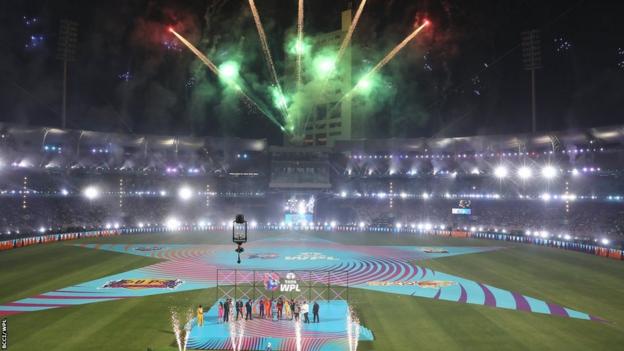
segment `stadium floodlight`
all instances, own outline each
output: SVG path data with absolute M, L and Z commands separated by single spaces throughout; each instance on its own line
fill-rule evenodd
M 69 194 L 68 190 L 66 189 L 61 189 L 61 195 L 66 196 Z
M 532 171 L 529 167 L 525 166 L 523 166 L 519 168 L 517 173 L 519 178 L 523 180 L 524 180 L 528 179 L 532 177 Z
M 258 224 L 257 221 L 253 220 L 250 223 L 251 228 L 256 228 Z
M 347 194 L 347 192 L 345 191 L 341 191 L 340 195 L 342 198 L 346 198 Z
M 497 166 L 494 170 L 494 174 L 497 178 L 502 179 L 508 176 L 508 171 L 506 167 L 501 165 L 502 166 Z
M 359 228 L 364 228 L 366 226 L 365 222 L 359 222 Z
M 542 167 L 542 176 L 547 179 L 551 179 L 557 176 L 557 171 L 555 167 L 549 165 Z
M 395 226 L 397 229 L 401 229 L 402 227 L 402 223 L 399 222 L 395 224 Z
M 573 176 L 578 176 L 579 174 L 579 172 L 575 167 L 571 172 Z
M 479 169 L 475 167 L 475 168 L 472 169 L 470 173 L 473 175 L 479 175 L 480 173 Z
M 161 197 L 163 197 L 167 195 L 167 192 L 164 190 L 160 190 L 159 194 L 160 194 Z
M 165 226 L 166 226 L 168 230 L 177 230 L 180 228 L 181 224 L 181 223 L 177 218 L 173 217 L 169 217 L 165 222 Z
M 41 227 L 38 229 L 39 233 L 45 233 L 46 230 L 45 227 L 41 226 L 43 227 Z
M 606 245 L 605 246 L 610 244 L 610 241 L 606 238 L 602 238 L 601 241 L 602 245 Z
M 425 230 L 431 230 L 433 226 L 432 225 L 431 223 L 426 223 L 424 226 Z
M 193 196 L 193 191 L 190 187 L 186 186 L 182 186 L 178 191 L 178 196 L 181 200 L 186 201 L 192 198 Z
M 428 192 L 423 192 L 422 194 L 422 198 L 426 200 L 430 198 L 430 194 L 426 193 Z
M 548 202 L 552 198 L 551 194 L 547 193 L 543 193 L 541 196 L 542 200 Z
M 565 240 L 571 240 L 571 236 L 569 234 L 565 234 L 564 237 Z
M 143 228 L 144 227 L 144 223 L 140 222 L 139 221 L 138 226 L 139 228 Z
M 94 186 L 88 186 L 83 190 L 83 194 L 88 200 L 92 200 L 96 199 L 100 196 L 100 192 L 98 188 Z
M 337 224 L 336 221 L 331 221 L 330 223 L 330 227 L 333 228 L 335 228 Z

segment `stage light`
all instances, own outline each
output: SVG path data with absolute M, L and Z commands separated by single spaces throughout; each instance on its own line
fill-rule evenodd
M 144 223 L 140 222 L 139 221 L 138 226 L 139 228 L 143 228 L 144 227 Z
M 120 227 L 119 223 L 115 222 L 113 226 L 116 230 L 117 229 Z
M 542 200 L 546 201 L 546 202 L 551 200 L 552 197 L 551 194 L 547 193 L 543 193 L 541 196 Z
M 565 234 L 564 237 L 565 240 L 571 240 L 571 236 L 567 234 Z
M 494 174 L 497 178 L 501 179 L 505 178 L 508 174 L 508 171 L 506 167 L 502 166 L 497 166 L 494 170 Z
M 601 241 L 602 245 L 606 245 L 605 246 L 610 244 L 610 240 L 609 240 L 606 238 L 602 238 Z
M 333 228 L 335 228 L 337 224 L 336 225 L 336 221 L 331 221 L 330 223 L 330 227 Z
M 359 224 L 359 228 L 364 228 L 366 226 L 365 222 L 360 222 Z
M 479 175 L 480 173 L 479 169 L 478 168 L 474 168 L 471 170 L 471 174 L 474 175 Z
M 186 201 L 192 198 L 193 196 L 193 192 L 191 188 L 187 186 L 182 186 L 184 187 L 179 188 L 178 192 L 178 196 L 181 200 Z
M 347 194 L 346 191 L 342 191 L 340 194 L 340 195 L 342 198 L 346 198 Z
M 397 229 L 401 229 L 402 227 L 402 223 L 398 222 L 400 223 L 396 223 L 395 226 Z
M 63 196 L 67 196 L 69 194 L 68 190 L 64 189 L 61 189 L 61 193 Z
M 46 229 L 43 227 L 41 227 L 38 229 L 39 233 L 45 233 Z
M 107 229 L 111 229 L 112 225 L 110 223 L 106 223 L 105 228 Z
M 258 224 L 257 223 L 255 220 L 252 220 L 250 223 L 251 228 L 256 228 Z
M 92 200 L 96 199 L 100 196 L 100 192 L 99 189 L 94 186 L 88 186 L 83 190 L 83 194 L 88 200 Z
M 528 179 L 532 177 L 532 171 L 529 167 L 525 166 L 523 166 L 519 168 L 517 173 L 519 178 L 524 180 Z
M 557 169 L 552 166 L 549 165 L 542 168 L 542 176 L 547 179 L 551 179 L 557 176 Z
M 428 199 L 430 198 L 430 194 L 426 193 L 428 192 L 423 192 L 422 195 L 423 199 L 427 200 Z
M 431 230 L 433 226 L 432 225 L 431 223 L 426 223 L 424 226 L 425 230 Z

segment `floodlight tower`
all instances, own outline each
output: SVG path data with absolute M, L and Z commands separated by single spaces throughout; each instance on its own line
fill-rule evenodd
M 532 112 L 532 132 L 536 133 L 536 104 L 535 81 L 535 70 L 542 68 L 541 59 L 540 34 L 538 30 L 534 29 L 522 33 L 522 52 L 524 69 L 531 72 L 531 90 Z
M 78 31 L 78 23 L 66 19 L 62 19 L 60 23 L 59 35 L 57 51 L 57 59 L 63 62 L 63 81 L 61 126 L 64 130 L 66 127 L 66 114 L 67 92 L 67 80 L 68 62 L 74 61 L 75 59 Z

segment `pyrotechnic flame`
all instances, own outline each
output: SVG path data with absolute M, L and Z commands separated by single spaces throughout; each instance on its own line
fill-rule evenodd
M 278 89 L 279 93 L 283 95 L 283 91 L 279 82 L 273 61 L 269 48 L 268 43 L 258 11 L 255 5 L 254 0 L 248 0 L 249 4 L 256 26 L 265 58 L 268 67 L 275 86 Z M 285 118 L 287 118 L 288 114 L 286 109 L 282 106 L 279 106 L 283 113 Z
M 218 67 L 207 57 L 200 51 L 191 43 L 178 33 L 171 27 L 168 27 L 169 31 L 172 33 L 190 50 L 214 73 L 219 77 L 222 77 L 221 73 Z M 245 92 L 239 83 L 235 82 L 230 82 L 235 89 L 235 90 L 243 96 L 248 104 L 259 111 L 263 114 L 268 118 L 282 130 L 285 130 L 283 126 L 265 109 L 261 107 L 261 105 L 251 98 L 249 94 Z M 225 80 L 228 81 L 228 77 L 226 75 Z
M 303 45 L 303 32 L 304 10 L 304 0 L 298 0 L 298 11 L 297 34 L 297 41 L 296 45 Z M 302 71 L 301 62 L 301 58 L 303 51 L 302 47 L 296 50 L 297 56 L 297 87 L 299 88 L 301 84 L 301 69 Z
M 345 36 L 339 50 L 336 61 L 339 62 L 346 49 L 350 42 L 354 31 L 358 23 L 361 14 L 365 5 L 366 0 L 362 0 L 358 8 L 351 24 L 346 35 Z

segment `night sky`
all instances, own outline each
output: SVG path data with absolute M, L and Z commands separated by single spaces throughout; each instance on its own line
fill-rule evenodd
M 426 18 L 434 24 L 414 40 L 382 70 L 384 84 L 379 88 L 378 101 L 357 116 L 366 119 L 369 138 L 452 136 L 530 132 L 530 75 L 522 65 L 521 31 L 540 29 L 543 68 L 537 71 L 538 131 L 624 124 L 624 2 L 614 1 L 487 1 L 443 0 L 429 1 L 369 0 L 353 38 L 353 74 L 373 65 Z M 69 65 L 68 108 L 68 128 L 133 133 L 269 138 L 272 143 L 281 143 L 281 132 L 262 115 L 225 93 L 217 78 L 165 29 L 171 24 L 217 63 L 233 58 L 241 61 L 241 71 L 258 97 L 271 101 L 266 90 L 270 81 L 247 0 L 198 1 L 51 1 L 1 0 L 0 7 L 0 121 L 35 126 L 60 126 L 62 63 L 56 59 L 59 22 L 63 17 L 79 23 L 76 61 Z M 256 0 L 279 76 L 287 70 L 285 43 L 296 27 L 297 0 Z M 348 0 L 306 0 L 304 32 L 309 35 L 339 29 L 339 12 L 348 6 Z

